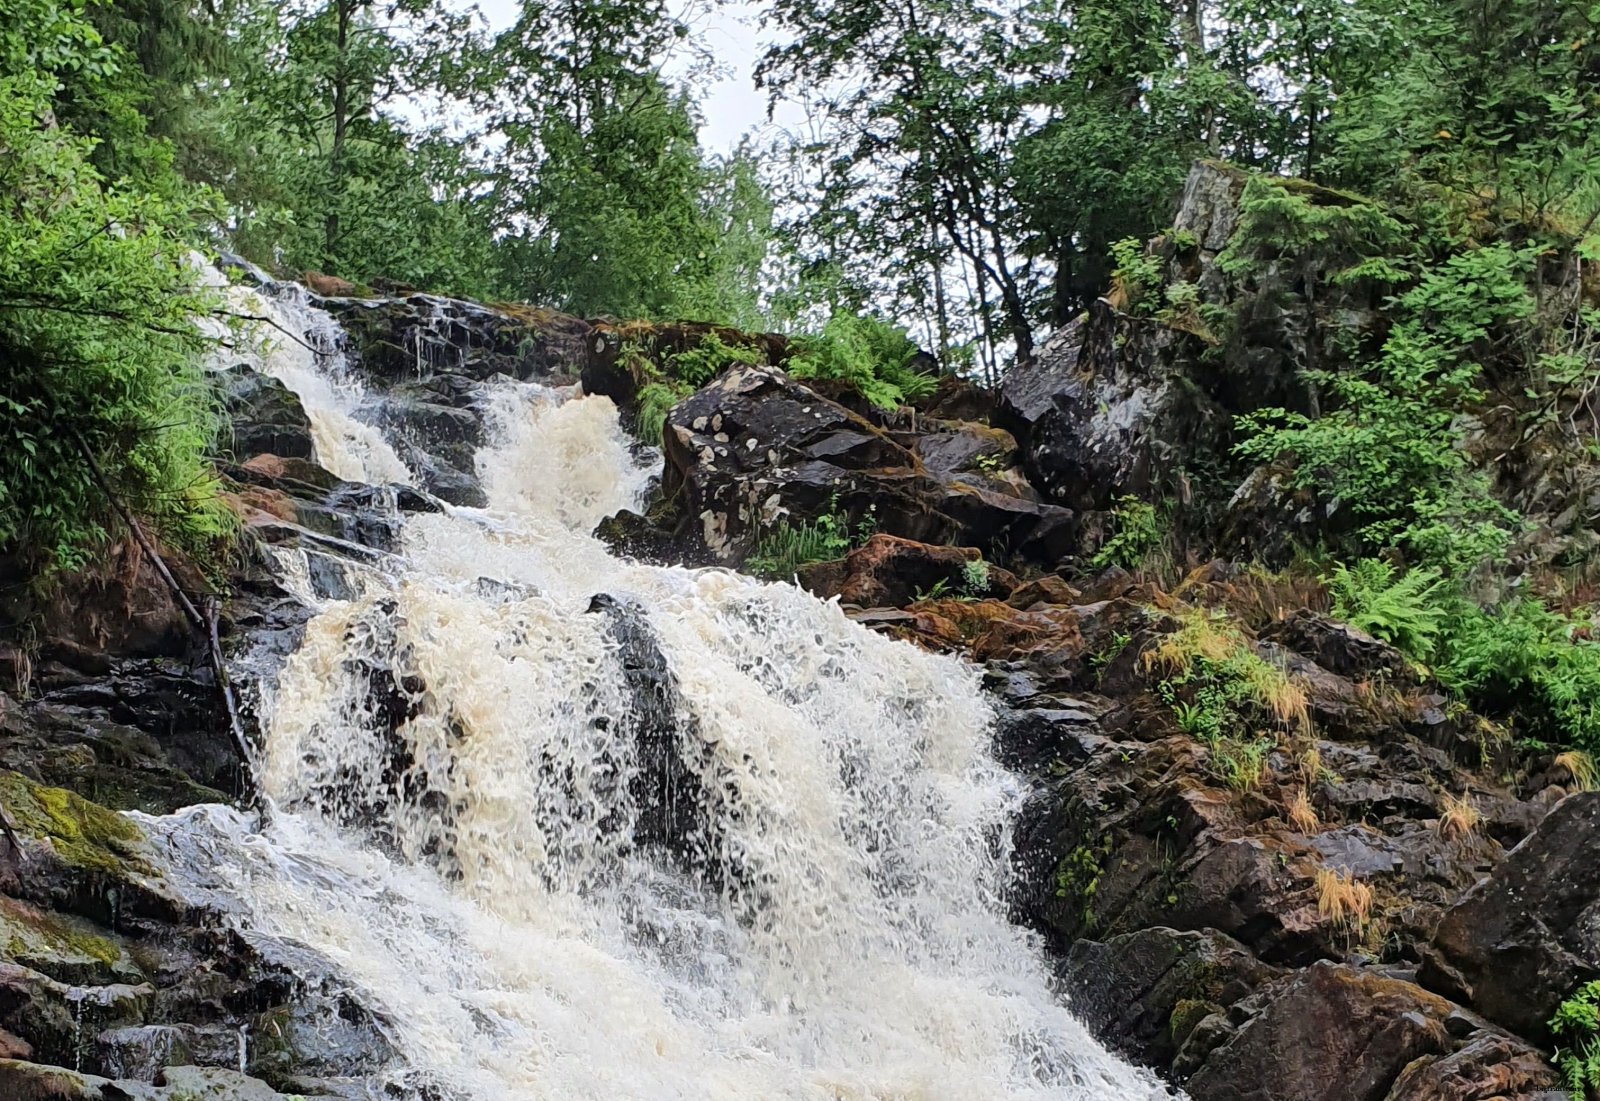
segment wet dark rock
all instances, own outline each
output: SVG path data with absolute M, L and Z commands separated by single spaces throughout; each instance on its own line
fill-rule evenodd
M 642 609 L 600 593 L 592 599 L 588 612 L 605 616 L 619 650 L 631 707 L 616 718 L 617 736 L 633 746 L 634 769 L 624 778 L 639 813 L 632 827 L 636 844 L 663 847 L 686 867 L 718 882 L 724 869 L 713 862 L 712 816 L 707 812 L 701 778 L 706 773 L 706 749 L 693 716 L 679 693 L 677 682 Z
M 1536 1050 L 1472 1020 L 1449 1002 L 1408 983 L 1351 967 L 1322 962 L 1275 982 L 1227 1011 L 1207 1018 L 1191 1034 L 1176 1059 L 1175 1070 L 1193 1101 L 1394 1101 L 1404 1098 L 1471 1098 L 1485 1095 L 1449 1091 L 1489 1074 L 1517 1083 L 1519 1091 L 1505 1096 L 1528 1096 L 1527 1087 L 1553 1087 L 1554 1074 L 1540 1068 Z M 1467 1030 L 1467 1044 L 1455 1034 Z
M 1349 625 L 1301 608 L 1272 623 L 1262 631 L 1260 637 L 1301 655 L 1334 674 L 1345 677 L 1376 677 L 1409 678 L 1410 670 L 1405 658 L 1394 648 Z
M 1282 973 L 1280 969 L 1260 963 L 1246 947 L 1215 931 L 1180 931 L 1155 927 L 1101 941 L 1076 941 L 1058 967 L 1073 1010 L 1103 1041 L 1141 1063 L 1167 1068 L 1197 1025 L 1213 1013 L 1221 1013 Z
M 488 307 L 469 302 L 416 293 L 404 298 L 369 299 L 329 298 L 317 302 L 344 325 L 354 355 L 362 370 L 378 379 L 393 382 L 412 381 L 446 373 L 480 381 L 500 374 L 521 380 L 558 380 L 578 373 L 588 354 L 591 326 L 581 319 L 545 309 L 519 306 Z
M 1021 558 L 1053 564 L 1074 548 L 1077 528 L 1071 512 L 1003 492 L 998 484 L 941 481 L 929 473 L 915 455 L 867 419 L 773 369 L 749 367 L 732 370 L 672 408 L 663 439 L 667 465 L 661 491 L 669 500 L 682 493 L 682 529 L 722 561 L 738 560 L 751 551 L 762 533 L 781 521 L 812 518 L 837 509 L 858 521 L 870 516 L 877 531 L 925 543 L 956 543 L 974 547 L 995 562 Z
M 940 478 L 948 478 L 960 473 L 978 470 L 1002 471 L 1011 466 L 1017 453 L 1016 441 L 1004 430 L 973 422 L 957 422 L 944 431 L 937 425 L 930 431 L 914 434 L 911 448 L 930 475 Z
M 1541 1041 L 1548 1039 L 1547 1022 L 1558 1006 L 1579 984 L 1600 977 L 1600 864 L 1594 857 L 1600 846 L 1600 793 L 1579 793 L 1562 800 L 1491 873 L 1465 894 L 1441 919 L 1420 978 L 1427 985 L 1462 1001 L 1492 1020 L 1520 1034 Z
M 232 427 L 232 450 L 235 455 L 247 457 L 262 453 L 307 460 L 312 459 L 314 447 L 309 419 L 296 395 L 280 381 L 241 365 L 215 374 L 225 414 Z

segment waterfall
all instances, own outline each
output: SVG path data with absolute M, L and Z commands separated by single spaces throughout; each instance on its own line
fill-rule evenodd
M 871 633 L 801 590 L 720 571 L 647 566 L 615 558 L 589 533 L 604 515 L 639 504 L 652 469 L 630 449 L 610 400 L 504 381 L 495 385 L 478 472 L 490 505 L 406 516 L 399 553 L 367 571 L 353 598 L 318 603 L 298 648 L 261 692 L 261 782 L 274 811 L 262 833 L 245 814 L 212 805 L 142 822 L 160 839 L 169 881 L 246 932 L 312 948 L 382 1021 L 402 1060 L 384 1072 L 397 1095 L 509 1101 L 1132 1099 L 1166 1097 L 1164 1088 L 1101 1049 L 1058 1001 L 1036 944 L 1005 919 L 1008 823 L 1024 789 L 988 755 L 989 709 L 973 668 Z M 312 349 L 280 341 L 258 363 L 300 395 L 317 427 L 317 458 L 336 473 L 376 481 L 405 476 L 392 448 L 359 420 L 360 388 L 319 329 Z M 324 324 L 304 301 L 258 296 L 249 309 L 291 329 Z

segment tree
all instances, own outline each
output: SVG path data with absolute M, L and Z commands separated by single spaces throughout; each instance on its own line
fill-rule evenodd
M 228 526 L 204 458 L 212 430 L 211 400 L 198 361 L 201 339 L 192 319 L 205 305 L 193 289 L 195 274 L 187 263 L 190 207 L 156 188 L 107 181 L 91 162 L 97 142 L 59 122 L 53 106 L 64 97 L 122 110 L 123 55 L 106 45 L 77 5 L 61 0 L 0 0 L 0 196 L 0 361 L 0 418 L 8 444 L 0 450 L 0 551 L 32 570 L 79 565 L 117 522 L 109 493 L 155 524 L 167 538 L 197 549 Z M 148 166 L 161 164 L 161 147 L 154 143 L 138 155 Z

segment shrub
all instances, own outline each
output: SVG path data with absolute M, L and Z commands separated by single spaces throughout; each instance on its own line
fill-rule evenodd
M 1388 561 L 1371 558 L 1358 561 L 1353 568 L 1337 563 L 1331 574 L 1322 577 L 1332 597 L 1334 614 L 1352 626 L 1393 645 L 1420 662 L 1430 660 L 1450 608 L 1445 598 L 1450 590 L 1436 569 L 1414 568 L 1401 575 Z
M 1440 646 L 1441 658 L 1434 670 L 1445 685 L 1466 695 L 1479 707 L 1514 711 L 1523 716 L 1531 734 L 1593 752 L 1600 744 L 1600 645 L 1587 638 L 1588 626 L 1546 609 L 1535 600 L 1522 599 L 1488 612 L 1461 601 Z
M 636 419 L 638 435 L 644 441 L 658 446 L 662 445 L 666 419 L 672 407 L 690 393 L 686 387 L 669 382 L 650 382 L 638 390 Z
M 687 384 L 690 389 L 697 389 L 731 367 L 740 365 L 749 366 L 760 364 L 764 357 L 760 348 L 748 345 L 728 345 L 713 331 L 702 336 L 695 346 L 667 357 L 662 367 L 668 375 Z
M 861 316 L 835 311 L 819 335 L 797 336 L 792 342 L 795 350 L 785 365 L 786 372 L 796 379 L 823 379 L 847 383 L 875 405 L 892 410 L 904 402 L 931 395 L 937 387 L 937 376 L 917 371 L 912 365 L 920 351 L 904 330 L 871 316 Z

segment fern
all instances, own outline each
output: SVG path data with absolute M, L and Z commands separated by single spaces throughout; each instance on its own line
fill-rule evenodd
M 1570 997 L 1562 1003 L 1549 1023 L 1551 1031 L 1562 1042 L 1555 1052 L 1554 1061 L 1574 1101 L 1584 1101 L 1592 1088 L 1600 1087 L 1600 981 L 1591 981 L 1583 985 Z
M 1436 569 L 1414 568 L 1400 575 L 1393 565 L 1381 559 L 1363 559 L 1350 568 L 1340 563 L 1323 580 L 1332 594 L 1334 614 L 1352 626 L 1393 645 L 1420 662 L 1432 658 L 1450 609 L 1447 602 L 1448 586 Z
M 645 442 L 661 446 L 666 419 L 672 407 L 686 395 L 687 391 L 670 383 L 652 382 L 642 387 L 638 393 L 638 404 L 636 416 L 638 434 Z

